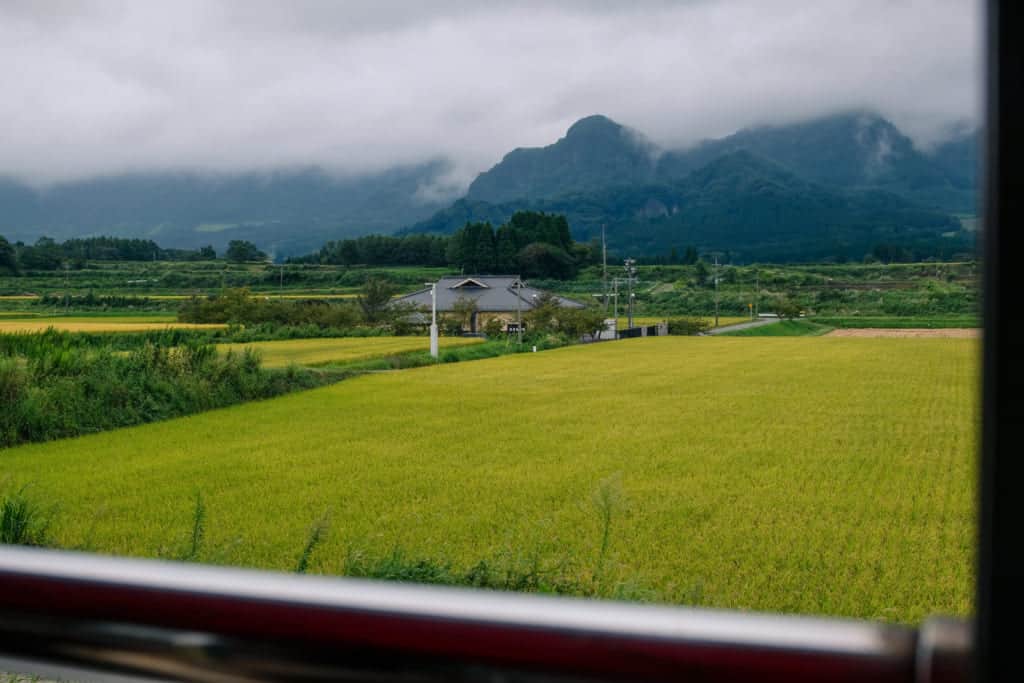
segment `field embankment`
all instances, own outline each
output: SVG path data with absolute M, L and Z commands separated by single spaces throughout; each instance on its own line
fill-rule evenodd
M 572 568 L 600 564 L 615 581 L 649 587 L 656 599 L 706 606 L 854 616 L 913 622 L 931 613 L 968 614 L 971 610 L 977 418 L 977 341 L 942 339 L 831 339 L 647 338 L 362 377 L 316 390 L 141 427 L 0 452 L 11 485 L 31 484 L 33 493 L 60 506 L 51 529 L 59 545 L 122 554 L 171 557 L 189 540 L 197 491 L 203 495 L 206 537 L 200 560 L 292 570 L 315 520 L 326 520 L 326 533 L 309 562 L 309 571 L 344 573 L 358 566 L 359 548 L 384 553 L 399 547 L 410 557 L 435 558 L 466 572 L 483 557 L 510 556 Z M 609 481 L 617 482 L 615 495 L 593 497 Z
M 976 315 L 900 316 L 859 316 L 815 316 L 811 319 L 816 323 L 840 329 L 855 329 L 868 328 L 881 329 L 888 328 L 903 329 L 907 328 L 920 329 L 940 329 L 977 328 L 981 326 L 980 318 Z
M 829 333 L 833 328 L 803 319 L 785 320 L 775 321 L 753 327 L 722 332 L 720 336 L 755 337 L 786 337 L 819 336 Z
M 952 338 L 965 339 L 976 339 L 981 337 L 981 330 L 972 328 L 902 328 L 849 328 L 832 330 L 826 336 L 834 337 L 863 338 Z

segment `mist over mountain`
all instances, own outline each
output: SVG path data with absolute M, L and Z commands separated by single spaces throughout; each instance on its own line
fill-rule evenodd
M 441 160 L 415 166 L 394 168 L 382 173 L 351 178 L 339 178 L 317 168 L 250 174 L 143 173 L 128 174 L 64 183 L 40 191 L 10 180 L 0 179 L 0 234 L 12 240 L 33 241 L 43 235 L 60 239 L 103 235 L 151 238 L 164 247 L 191 248 L 209 244 L 221 251 L 231 239 L 250 239 L 270 254 L 289 255 L 312 251 L 329 239 L 391 231 L 427 217 L 445 205 L 444 184 L 449 165 Z
M 649 255 L 693 245 L 705 250 L 728 251 L 739 259 L 791 261 L 829 258 L 858 259 L 878 244 L 897 244 L 923 256 L 947 257 L 972 251 L 973 237 L 952 213 L 973 214 L 976 200 L 977 132 L 963 134 L 925 154 L 891 123 L 869 112 L 850 112 L 788 126 L 751 128 L 683 150 L 660 150 L 641 135 L 599 115 L 585 118 L 570 128 L 565 137 L 544 148 L 515 150 L 473 182 L 466 197 L 407 231 L 447 234 L 470 221 L 502 222 L 518 209 L 533 209 L 567 214 L 576 240 L 593 239 L 605 225 L 610 246 L 626 254 Z
M 975 168 L 977 157 L 970 158 L 966 152 L 977 148 L 977 133 L 961 137 L 951 150 L 941 147 L 930 155 L 916 149 L 912 141 L 887 120 L 871 112 L 851 112 L 787 126 L 749 128 L 719 140 L 707 141 L 688 150 L 667 152 L 659 161 L 659 177 L 668 180 L 678 178 L 721 155 L 732 151 L 745 150 L 772 160 L 805 178 L 826 185 L 851 189 L 884 189 L 924 205 L 943 210 L 973 213 L 975 206 Z
M 972 202 L 972 210 L 978 190 L 978 175 L 980 171 L 980 137 L 978 131 L 971 131 L 962 133 L 936 147 L 929 157 L 942 170 L 957 189 L 965 192 Z
M 970 213 L 974 210 L 977 133 L 964 135 L 942 146 L 929 156 L 917 150 L 911 140 L 881 116 L 868 112 L 850 112 L 785 126 L 747 128 L 720 140 L 709 140 L 685 150 L 661 150 L 639 134 L 602 116 L 591 116 L 576 122 L 562 139 L 547 147 L 511 151 L 501 162 L 475 180 L 466 195 L 467 200 L 497 202 L 521 199 L 547 199 L 573 192 L 590 192 L 608 187 L 675 182 L 724 154 L 744 150 L 773 161 L 812 182 L 847 189 L 885 189 L 932 208 Z
M 545 147 L 515 149 L 473 181 L 463 197 L 450 204 L 449 163 L 440 160 L 359 177 L 338 178 L 316 168 L 256 174 L 206 175 L 183 173 L 127 174 L 61 184 L 42 191 L 0 179 L 0 235 L 31 242 L 43 235 L 60 239 L 92 235 L 147 237 L 167 247 L 195 248 L 209 243 L 221 250 L 231 239 L 247 239 L 277 257 L 311 252 L 327 241 L 373 233 L 410 232 L 451 233 L 470 221 L 504 222 L 515 210 L 527 208 L 567 214 L 575 239 L 590 240 L 605 224 L 612 247 L 644 256 L 687 246 L 730 251 L 748 259 L 803 260 L 814 258 L 859 258 L 876 243 L 898 243 L 932 256 L 970 251 L 973 240 L 952 214 L 974 214 L 977 190 L 978 132 L 964 132 L 929 151 L 921 151 L 896 126 L 874 113 L 855 111 L 784 126 L 753 127 L 682 150 L 662 150 L 642 134 L 601 115 L 588 116 L 574 123 L 562 138 Z

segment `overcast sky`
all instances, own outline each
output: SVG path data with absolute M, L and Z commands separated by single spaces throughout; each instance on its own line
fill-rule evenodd
M 514 147 L 550 144 L 580 117 L 598 112 L 640 130 L 662 146 L 682 146 L 757 123 L 781 123 L 848 108 L 873 108 L 887 116 L 925 147 L 960 125 L 976 125 L 980 113 L 981 20 L 979 3 L 968 0 L 697 0 L 674 2 L 501 2 L 346 0 L 337 2 L 176 0 L 172 2 L 0 0 L 0 173 L 40 183 L 139 169 L 258 170 L 318 163 L 339 172 L 360 172 L 444 156 L 456 163 L 451 181 L 463 185 Z

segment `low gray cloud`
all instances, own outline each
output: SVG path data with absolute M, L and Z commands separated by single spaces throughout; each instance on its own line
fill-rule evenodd
M 868 107 L 888 116 L 924 147 L 940 140 L 956 127 L 977 125 L 980 110 L 981 18 L 979 3 L 959 0 L 849 1 L 759 0 L 628 3 L 600 2 L 505 2 L 499 7 L 473 2 L 229 2 L 182 0 L 172 3 L 106 2 L 5 2 L 0 9 L 0 173 L 39 183 L 136 170 L 182 169 L 223 172 L 319 164 L 338 173 L 359 173 L 446 156 L 455 164 L 443 185 L 459 188 L 514 147 L 545 145 L 560 137 L 576 118 L 599 112 L 640 130 L 661 146 L 682 146 L 757 123 L 783 123 L 843 109 Z

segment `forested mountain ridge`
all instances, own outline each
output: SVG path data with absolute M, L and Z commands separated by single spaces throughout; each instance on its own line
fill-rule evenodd
M 951 213 L 974 213 L 978 133 L 963 134 L 926 154 L 889 122 L 870 112 L 850 112 L 787 126 L 747 128 L 723 139 L 706 141 L 685 150 L 660 150 L 641 135 L 602 116 L 586 117 L 569 128 L 565 137 L 544 148 L 515 150 L 473 182 L 466 197 L 402 232 L 448 234 L 468 222 L 487 221 L 498 224 L 517 210 L 528 209 L 566 214 L 576 239 L 585 241 L 599 235 L 603 224 L 613 248 L 647 256 L 690 245 L 738 254 L 740 258 L 792 261 L 827 258 L 859 258 L 879 244 L 896 245 L 922 257 L 947 257 L 972 250 L 973 238 Z
M 971 238 L 961 230 L 959 221 L 945 213 L 921 207 L 893 193 L 880 190 L 836 190 L 808 181 L 775 163 L 746 151 L 728 153 L 693 171 L 680 182 L 614 187 L 591 193 L 569 194 L 550 199 L 523 200 L 498 204 L 462 199 L 407 232 L 449 234 L 468 222 L 487 221 L 497 225 L 519 210 L 534 210 L 567 215 L 575 239 L 585 241 L 599 237 L 602 224 L 606 227 L 609 244 L 616 251 L 641 255 L 664 253 L 692 245 L 704 251 L 727 251 L 737 260 L 797 261 L 823 259 L 859 259 L 880 244 L 896 244 L 925 256 L 948 257 L 971 249 Z

